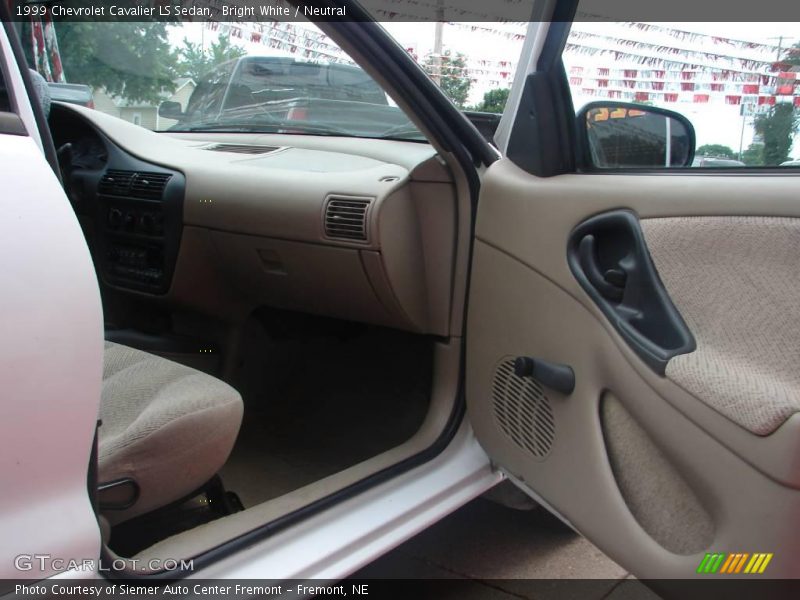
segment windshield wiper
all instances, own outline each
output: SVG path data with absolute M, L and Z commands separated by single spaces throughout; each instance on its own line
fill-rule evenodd
M 189 125 L 170 129 L 170 131 L 179 132 L 226 131 L 236 132 L 306 134 L 340 136 L 354 137 L 359 134 L 342 129 L 328 126 L 309 124 L 308 122 L 291 120 L 278 123 L 236 122 L 227 123 L 217 121 L 210 123 Z
M 406 123 L 391 127 L 383 132 L 378 137 L 381 139 L 399 139 L 403 141 L 427 141 L 427 139 L 417 127 L 410 123 Z M 405 136 L 415 136 L 417 139 L 410 139 Z
M 191 132 L 214 131 L 249 132 L 262 132 L 265 126 L 254 127 L 254 125 L 247 123 L 222 123 L 215 121 L 213 122 L 179 126 L 175 126 L 166 131 L 177 132 Z M 272 126 L 272 129 L 277 130 L 277 127 Z
M 338 127 L 324 124 L 320 124 L 302 120 L 288 119 L 280 122 L 279 129 L 290 129 L 289 133 L 307 133 L 325 135 L 353 137 L 359 137 L 358 133 Z

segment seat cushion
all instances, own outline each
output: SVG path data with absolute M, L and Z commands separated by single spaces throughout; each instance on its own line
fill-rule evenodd
M 172 361 L 116 343 L 106 342 L 98 443 L 99 482 L 103 483 L 126 477 L 132 478 L 140 486 L 140 497 L 133 507 L 122 511 L 106 511 L 107 518 L 113 524 L 155 509 L 186 496 L 206 483 L 221 467 L 228 458 L 238 434 L 243 412 L 242 400 L 237 391 L 218 379 Z

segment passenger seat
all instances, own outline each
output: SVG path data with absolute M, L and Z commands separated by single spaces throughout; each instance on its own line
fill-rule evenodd
M 236 440 L 243 414 L 242 399 L 236 390 L 218 379 L 172 361 L 116 343 L 106 342 L 100 414 L 101 424 L 98 430 L 98 475 L 101 510 L 112 525 L 159 508 L 185 497 L 202 487 L 215 475 L 226 461 Z M 119 505 L 113 510 L 107 510 L 115 499 Z

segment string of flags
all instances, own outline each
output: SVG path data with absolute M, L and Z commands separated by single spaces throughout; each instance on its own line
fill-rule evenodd
M 570 85 L 584 94 L 639 101 L 660 100 L 667 102 L 689 101 L 696 103 L 722 101 L 728 104 L 749 103 L 759 105 L 774 105 L 779 96 L 792 96 L 791 100 L 800 107 L 800 100 L 794 100 L 796 75 L 789 71 L 773 72 L 774 62 L 760 60 L 737 53 L 727 54 L 716 49 L 688 49 L 583 31 L 572 31 L 564 52 L 568 60 L 587 56 L 610 59 L 609 64 L 622 63 L 640 68 L 598 68 L 595 73 L 589 73 L 588 67 L 574 66 L 570 71 Z M 209 28 L 232 37 L 284 50 L 309 60 L 326 60 L 332 62 L 353 62 L 324 33 L 295 24 L 277 21 L 245 24 L 212 22 L 206 24 Z M 461 67 L 450 62 L 444 66 L 448 74 L 455 74 L 485 85 L 509 87 L 512 83 L 516 66 L 515 61 L 466 58 L 466 66 Z M 521 41 L 525 36 L 512 24 L 505 29 L 473 23 L 447 23 L 449 27 L 500 35 L 511 41 Z M 622 25 L 629 27 L 647 26 L 644 30 L 655 29 L 672 34 L 682 42 L 704 40 L 707 36 L 662 27 L 631 23 Z M 773 46 L 714 37 L 715 44 L 739 50 L 772 50 Z M 419 62 L 419 57 L 413 48 L 408 48 L 409 53 Z M 612 47 L 602 47 L 603 42 Z
M 31 42 L 33 50 L 34 64 L 35 69 L 48 81 L 64 83 L 65 79 L 54 26 L 49 13 L 41 17 L 31 19 Z
M 352 60 L 335 44 L 323 33 L 287 22 L 271 21 L 264 23 L 233 24 L 214 21 L 207 21 L 205 26 L 209 29 L 232 39 L 237 39 L 263 45 L 274 49 L 280 49 L 312 61 L 325 60 L 329 62 L 354 64 Z
M 614 23 L 615 34 L 589 31 L 574 27 L 569 36 L 565 51 L 565 62 L 574 64 L 569 73 L 571 87 L 585 95 L 640 101 L 690 102 L 694 103 L 723 102 L 730 105 L 748 104 L 765 107 L 772 106 L 777 102 L 791 102 L 800 108 L 797 83 L 798 74 L 777 58 L 780 48 L 772 45 L 693 33 L 662 26 L 639 23 Z M 451 23 L 451 26 L 500 36 L 508 40 L 521 40 L 525 37 L 519 30 L 476 24 Z M 636 34 L 625 34 L 625 28 L 645 32 L 650 38 L 646 41 L 635 40 Z M 587 57 L 594 57 L 589 63 L 609 65 L 595 68 L 585 67 Z M 678 41 L 672 45 L 661 36 L 661 41 L 656 33 Z M 681 47 L 691 43 L 699 45 L 693 48 Z M 783 53 L 791 53 L 791 49 L 783 49 Z
M 271 48 L 280 49 L 312 61 L 323 60 L 331 62 L 346 62 L 352 64 L 352 60 L 324 34 L 299 25 L 278 21 L 272 21 L 265 23 L 227 23 L 208 21 L 205 25 L 208 29 L 231 38 L 258 44 Z M 452 64 L 446 67 L 449 73 L 459 73 L 475 82 L 486 79 L 489 83 L 510 85 L 516 64 L 508 60 L 497 60 L 479 59 L 471 62 L 465 69 Z M 412 48 L 407 48 L 415 60 L 419 60 Z
M 711 43 L 715 45 L 722 45 L 738 49 L 754 49 L 764 51 L 773 55 L 782 50 L 779 46 L 750 41 L 740 40 L 724 37 L 692 32 L 649 23 L 633 22 L 621 22 L 622 26 L 648 33 L 656 33 L 663 34 L 682 41 Z

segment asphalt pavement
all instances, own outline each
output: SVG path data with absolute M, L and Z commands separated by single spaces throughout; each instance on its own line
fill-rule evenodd
M 658 600 L 658 596 L 639 582 L 587 540 L 573 531 L 543 509 L 524 511 L 512 509 L 480 497 L 355 574 L 353 579 L 372 579 L 425 580 L 431 594 L 420 594 L 419 585 L 410 586 L 415 598 L 512 600 L 516 599 L 549 600 L 553 599 L 598 600 Z

